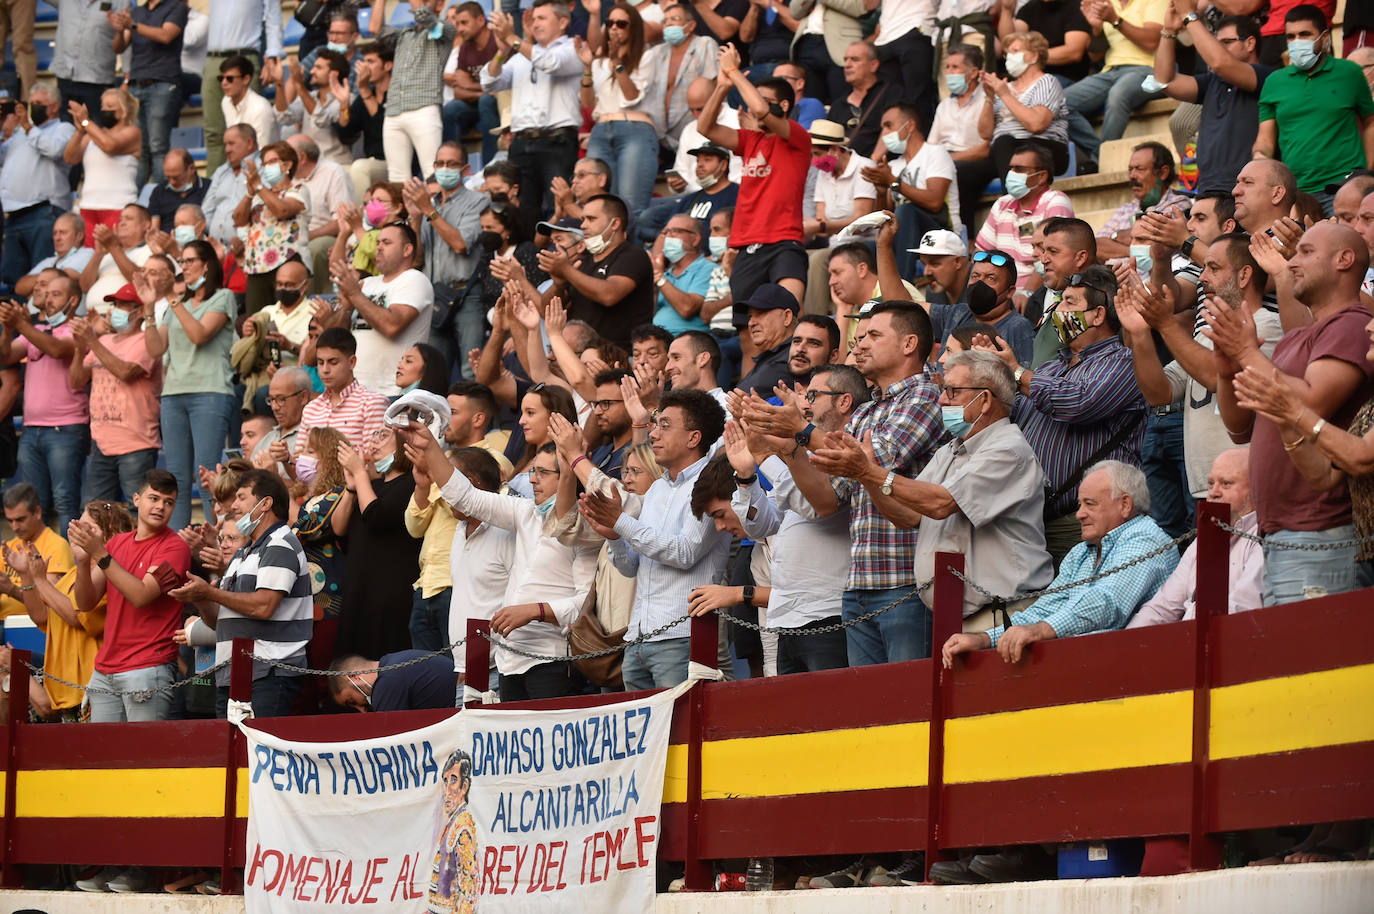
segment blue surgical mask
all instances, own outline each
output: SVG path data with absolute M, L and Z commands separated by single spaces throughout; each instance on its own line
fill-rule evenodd
M 722 236 L 715 236 L 708 239 L 709 250 L 712 257 L 718 258 L 722 256 L 728 248 L 728 237 Z
M 271 163 L 263 166 L 260 172 L 264 185 L 268 187 L 275 187 L 282 179 L 283 175 L 283 171 L 279 164 L 275 163 Z
M 1010 196 L 1017 200 L 1024 198 L 1029 192 L 1028 180 L 1026 175 L 1014 171 L 1009 173 L 1005 176 L 1004 183 L 1005 189 Z
M 348 45 L 331 42 L 327 42 L 326 47 L 327 49 L 333 52 L 341 54 L 346 54 L 348 51 Z
M 1037 275 L 1044 279 L 1045 276 L 1045 266 L 1043 262 L 1036 260 L 1033 265 L 1033 267 Z
M 907 140 L 901 138 L 898 130 L 890 133 L 884 133 L 881 138 L 884 145 L 890 154 L 901 155 L 905 153 L 907 145 Z
M 955 437 L 964 438 L 973 424 L 964 419 L 964 407 L 955 405 L 941 406 L 941 416 L 944 427 Z
M 67 321 L 68 315 L 66 311 L 60 311 L 47 317 L 47 322 L 50 328 L 55 329 L 59 327 Z
M 130 324 L 131 320 L 130 313 L 120 308 L 112 308 L 109 314 L 109 319 L 112 329 L 117 333 L 126 330 Z
M 681 44 L 685 41 L 686 35 L 684 27 L 676 25 L 670 25 L 663 28 L 663 39 L 671 46 L 677 46 Z
M 204 284 L 206 277 L 202 276 L 193 281 L 187 281 L 187 289 L 193 292 L 200 289 Z
M 681 239 L 674 237 L 669 237 L 664 240 L 662 250 L 665 258 L 671 263 L 676 264 L 685 256 L 686 252 L 685 248 Z
M 547 517 L 555 506 L 556 502 L 556 496 L 551 496 L 541 503 L 536 503 L 536 512 L 542 518 Z
M 439 21 L 429 30 L 428 35 L 429 39 L 436 40 L 443 38 L 443 22 Z
M 379 474 L 384 475 L 391 469 L 394 462 L 394 453 L 390 453 L 381 458 L 374 461 L 374 466 Z
M 436 181 L 440 187 L 446 190 L 451 190 L 458 186 L 462 179 L 462 170 L 451 168 L 437 168 L 434 173 Z
M 253 529 L 257 526 L 258 521 L 253 520 L 252 515 L 267 499 L 262 499 L 249 511 L 235 521 L 235 525 L 241 535 L 246 538 L 251 536 Z
M 176 193 L 185 193 L 191 190 L 194 186 L 195 181 L 194 178 L 186 184 L 181 186 L 174 185 L 168 182 L 169 189 Z
M 967 80 L 965 75 L 961 73 L 957 74 L 946 73 L 945 76 L 945 85 L 952 96 L 961 96 L 967 91 Z
M 1316 48 L 1316 41 L 1309 39 L 1296 39 L 1287 43 L 1287 48 L 1291 62 L 1299 71 L 1307 71 L 1315 66 L 1320 55 Z
M 1130 247 L 1130 256 L 1135 259 L 1138 271 L 1149 273 L 1153 265 L 1153 261 L 1149 245 L 1132 244 Z
M 193 226 L 183 225 L 174 227 L 173 236 L 179 246 L 184 247 L 196 239 L 197 235 Z

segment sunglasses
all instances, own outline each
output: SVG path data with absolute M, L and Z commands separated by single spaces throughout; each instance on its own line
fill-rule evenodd
M 1012 259 L 1005 254 L 998 252 L 978 251 L 973 256 L 972 260 L 976 263 L 989 262 L 998 267 L 1004 267 L 1012 264 Z
M 1076 273 L 1071 275 L 1066 287 L 1082 287 L 1092 289 L 1106 295 L 1109 299 L 1117 294 L 1118 290 L 1115 286 L 1104 285 L 1101 280 L 1089 277 L 1084 273 Z
M 608 28 L 617 29 L 624 29 L 628 30 L 630 28 L 630 24 L 629 20 L 624 20 L 612 19 L 607 21 Z

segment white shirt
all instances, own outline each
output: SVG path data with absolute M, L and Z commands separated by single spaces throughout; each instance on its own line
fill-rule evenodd
M 235 105 L 227 95 L 222 98 L 221 106 L 226 128 L 238 124 L 249 124 L 256 133 L 258 147 L 261 148 L 278 140 L 278 130 L 275 109 L 266 99 L 249 88 L 239 104 Z
M 102 314 L 107 312 L 111 305 L 104 300 L 105 296 L 115 293 L 131 280 L 127 279 L 120 270 L 111 254 L 105 254 L 100 263 L 98 277 L 86 294 L 85 301 L 86 307 Z M 129 260 L 137 267 L 143 267 L 152 253 L 146 243 L 125 251 Z
M 553 617 L 544 622 L 533 621 L 513 631 L 507 640 L 493 635 L 497 669 L 504 675 L 519 675 L 542 662 L 500 648 L 504 642 L 528 652 L 548 656 L 567 656 L 567 630 L 580 613 L 594 579 L 598 549 L 590 547 L 568 547 L 543 534 L 543 518 L 533 500 L 478 490 L 463 473 L 455 471 L 441 488 L 442 497 L 458 511 L 514 533 L 514 555 L 505 591 L 504 606 L 541 602 L 547 604 Z
M 623 512 L 613 527 L 620 538 L 610 542 L 609 554 L 615 566 L 624 576 L 636 578 L 636 593 L 630 624 L 624 639 L 629 641 L 687 613 L 689 595 L 696 586 L 720 583 L 727 564 L 730 536 L 716 531 L 712 517 L 697 518 L 689 508 L 694 482 L 709 458 L 708 454 L 686 468 L 673 480 L 666 471 L 647 491 L 638 519 Z M 689 637 L 689 623 L 685 620 L 650 640 L 663 640 Z
M 697 157 L 690 155 L 691 151 L 709 142 L 701 134 L 697 127 L 697 123 L 694 118 L 682 129 L 673 166 L 687 184 L 684 194 L 690 194 L 702 189 L 696 178 L 696 165 Z M 738 111 L 723 104 L 717 122 L 720 126 L 738 129 Z M 742 165 L 741 159 L 731 152 L 728 170 L 729 181 L 739 184 Z
M 273 106 L 274 118 L 279 127 L 295 127 L 316 143 L 320 150 L 321 160 L 333 161 L 345 166 L 350 165 L 353 159 L 350 151 L 338 137 L 336 130 L 340 117 L 340 105 L 336 98 L 330 94 L 322 104 L 316 95 L 314 111 L 307 113 L 300 97 L 293 99 L 284 112 Z
M 489 94 L 511 89 L 511 131 L 516 134 L 527 129 L 545 129 L 580 126 L 582 121 L 579 96 L 582 65 L 571 38 L 563 34 L 545 47 L 534 43 L 529 59 L 519 52 L 503 64 L 499 76 L 491 76 L 488 64 L 482 67 L 480 77 L 481 88 Z
M 839 221 L 850 218 L 854 212 L 854 201 L 859 198 L 872 200 L 876 199 L 876 187 L 861 176 L 861 169 L 873 166 L 874 162 L 852 151 L 846 169 L 838 175 L 817 170 L 814 199 L 819 204 L 824 204 L 826 219 Z M 832 234 L 829 239 L 830 246 L 842 243 Z
M 920 189 L 926 189 L 929 178 L 947 178 L 950 182 L 946 196 L 952 231 L 958 235 L 961 227 L 959 195 L 956 170 L 953 160 L 945 149 L 927 141 L 911 160 L 904 162 L 898 180 Z
M 450 549 L 451 598 L 449 613 L 449 644 L 454 643 L 467 635 L 467 621 L 471 619 L 490 620 L 504 604 L 507 581 L 515 564 L 515 536 L 509 531 L 483 523 L 468 537 L 466 522 L 459 521 Z M 455 671 L 464 673 L 466 653 L 464 645 L 453 649 Z
M 927 142 L 942 147 L 950 152 L 962 152 L 980 145 L 984 142 L 979 131 L 979 120 L 984 103 L 983 88 L 975 87 L 967 97 L 968 101 L 961 105 L 963 99 L 951 96 L 941 101 L 937 107 Z
M 311 203 L 308 230 L 312 232 L 334 219 L 338 205 L 342 202 L 354 202 L 353 184 L 347 171 L 337 163 L 323 158 L 317 164 L 309 178 L 304 179 L 304 184 L 308 188 Z
M 913 29 L 920 29 L 928 34 L 933 30 L 937 6 L 935 0 L 884 0 L 881 5 L 879 23 L 880 33 L 874 44 L 882 46 L 903 36 Z
M 393 339 L 370 327 L 360 313 L 354 315 L 353 332 L 357 341 L 357 361 L 355 377 L 363 386 L 384 396 L 391 397 L 400 394 L 400 389 L 395 382 L 395 370 L 404 352 L 416 343 L 428 342 L 433 301 L 433 287 L 423 273 L 409 268 L 389 283 L 381 276 L 369 276 L 361 282 L 362 293 L 381 308 L 392 304 L 407 305 L 418 312 L 412 321 Z
M 772 455 L 758 468 L 774 485 L 772 492 L 765 494 L 757 481 L 747 489 L 737 486 L 730 502 L 747 535 L 758 542 L 772 535 L 770 575 L 771 593 L 766 612 L 767 625 L 795 629 L 822 619 L 840 616 L 843 591 L 850 572 L 851 544 L 848 509 L 843 509 L 825 518 L 809 519 L 798 510 L 805 501 L 784 462 Z

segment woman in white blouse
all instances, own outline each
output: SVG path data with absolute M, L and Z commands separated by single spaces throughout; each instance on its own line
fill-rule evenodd
M 641 212 L 650 202 L 658 169 L 658 149 L 661 131 L 662 98 L 653 98 L 658 81 L 653 79 L 656 54 L 646 50 L 643 20 L 637 10 L 624 2 L 617 2 L 608 13 L 604 29 L 599 24 L 599 12 L 588 7 L 591 18 L 587 43 L 578 42 L 577 49 L 584 68 L 581 84 L 581 104 L 593 108 L 595 123 L 587 145 L 587 155 L 610 163 L 613 179 L 612 192 L 622 198 L 632 212 Z

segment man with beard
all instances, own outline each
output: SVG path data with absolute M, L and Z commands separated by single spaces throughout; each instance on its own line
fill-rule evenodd
M 632 440 L 631 419 L 626 409 L 620 383 L 622 378 L 632 376 L 629 371 L 622 369 L 607 369 L 595 375 L 596 399 L 591 403 L 595 428 L 600 434 L 602 443 L 588 454 L 591 462 L 604 473 L 619 480 L 625 454 Z
M 450 449 L 477 447 L 489 453 L 499 464 L 503 481 L 511 476 L 514 468 L 504 454 L 511 432 L 492 427 L 498 413 L 498 406 L 493 392 L 486 385 L 473 381 L 458 381 L 451 386 L 446 398 L 451 410 L 451 418 L 444 435 L 444 443 Z
M 1137 220 L 1145 213 L 1165 213 L 1171 208 L 1188 209 L 1189 199 L 1172 187 L 1177 177 L 1173 155 L 1168 148 L 1157 142 L 1145 142 L 1135 147 L 1128 163 L 1129 184 L 1132 198 L 1115 211 L 1098 234 L 1098 255 L 1103 261 L 1130 256 L 1141 258 L 1149 251 L 1132 250 L 1132 230 Z M 1144 270 L 1148 265 L 1137 260 L 1137 268 Z

